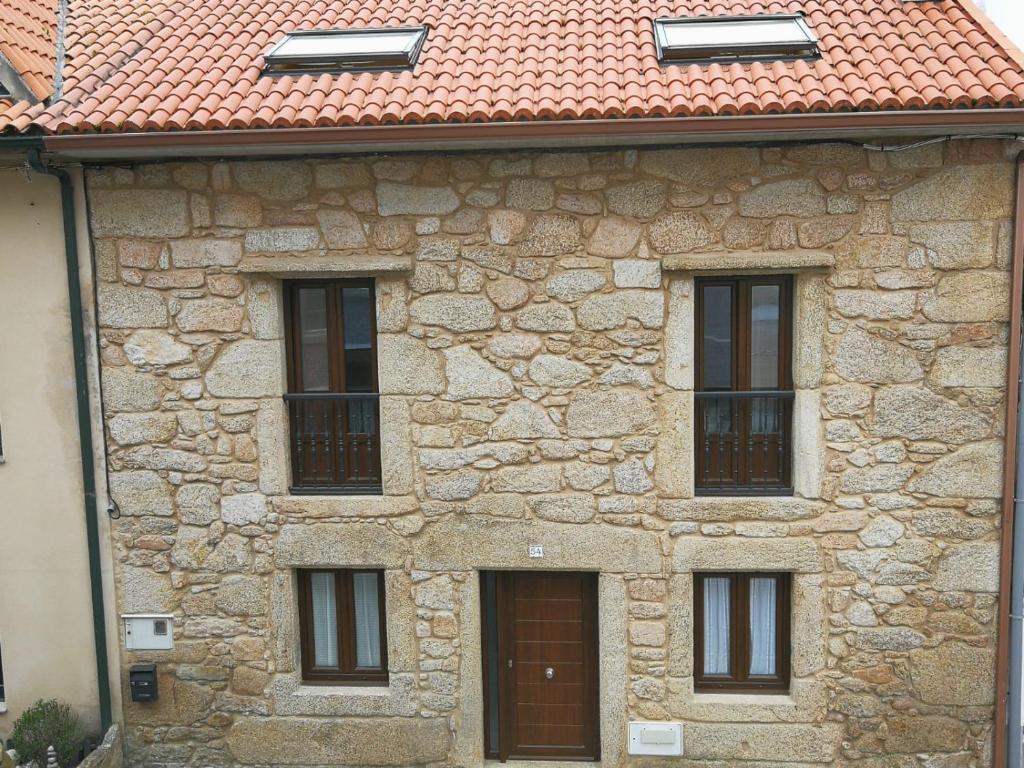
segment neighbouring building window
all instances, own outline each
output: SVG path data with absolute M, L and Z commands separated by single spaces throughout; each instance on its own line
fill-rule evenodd
M 786 573 L 699 573 L 695 575 L 694 610 L 695 691 L 767 692 L 788 690 L 790 657 L 790 575 Z
M 6 707 L 6 700 L 3 669 L 2 652 L 2 648 L 0 648 L 0 711 L 5 711 Z
M 794 395 L 791 374 L 791 279 L 785 275 L 701 280 L 697 281 L 696 326 L 696 490 L 698 494 L 791 494 L 792 415 Z
M 289 356 L 289 392 L 285 397 L 289 414 L 294 493 L 381 493 L 379 406 L 376 353 L 375 298 L 373 280 L 289 282 L 286 286 Z
M 300 631 L 303 680 L 312 683 L 386 684 L 388 679 L 385 624 L 384 575 L 381 570 L 300 570 L 298 574 Z

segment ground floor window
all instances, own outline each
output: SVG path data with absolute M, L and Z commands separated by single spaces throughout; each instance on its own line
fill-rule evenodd
M 382 570 L 300 570 L 298 574 L 301 653 L 303 678 L 306 682 L 324 684 L 386 684 L 388 679 L 385 620 L 384 575 Z
M 790 632 L 790 575 L 783 573 L 710 573 L 695 573 L 694 630 L 695 667 L 695 691 L 787 691 L 789 684 Z

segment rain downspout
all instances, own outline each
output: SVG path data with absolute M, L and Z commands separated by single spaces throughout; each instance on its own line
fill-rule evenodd
M 40 173 L 52 176 L 58 180 L 60 187 L 69 306 L 76 390 L 77 417 L 82 467 L 83 495 L 86 529 L 99 707 L 102 733 L 106 733 L 112 722 L 111 701 L 99 539 L 99 511 L 95 475 L 95 457 L 90 416 L 90 402 L 87 377 L 86 343 L 79 271 L 80 266 L 75 224 L 74 188 L 70 175 L 62 169 L 49 167 L 41 160 L 39 147 L 27 150 L 27 159 L 31 168 Z
M 996 658 L 997 670 L 995 741 L 994 755 L 997 765 L 1004 753 L 1007 768 L 1021 768 L 1024 762 L 1022 751 L 1022 633 L 1024 618 L 1024 410 L 1020 406 L 1020 395 L 1024 372 L 1022 365 L 1022 324 L 1024 281 L 1024 151 L 1017 156 L 1016 173 L 1016 197 L 1014 210 L 1013 277 L 1008 375 L 1006 452 L 1015 449 L 1014 455 L 1007 455 L 1002 526 L 1002 545 L 1000 554 L 999 615 L 999 629 Z

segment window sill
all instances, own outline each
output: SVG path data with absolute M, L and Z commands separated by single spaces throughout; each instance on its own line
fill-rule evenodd
M 378 485 L 358 486 L 289 486 L 289 494 L 295 496 L 361 496 L 371 498 L 383 496 L 383 487 Z
M 4 714 L 9 710 L 5 701 L 0 701 L 0 714 Z
M 489 758 L 484 761 L 485 768 L 585 768 L 589 766 L 597 767 L 602 765 L 601 761 L 581 760 L 576 761 L 570 760 L 544 760 L 510 759 L 504 763 L 495 758 Z
M 375 685 L 363 684 L 350 685 L 333 683 L 320 684 L 304 681 L 291 691 L 289 695 L 314 697 L 323 696 L 366 696 L 387 697 L 391 695 L 389 682 L 384 682 Z
M 416 715 L 419 705 L 416 681 L 413 673 L 391 671 L 387 685 L 377 686 L 355 685 L 308 685 L 301 680 L 298 672 L 277 674 L 268 688 L 276 714 L 286 716 L 348 717 L 389 717 L 396 716 L 411 717 Z
M 754 706 L 791 707 L 795 709 L 799 706 L 790 693 L 791 692 L 778 692 L 741 693 L 705 692 L 697 692 L 692 695 L 691 703 L 695 705 L 739 705 Z
M 776 488 L 770 487 L 730 487 L 719 489 L 699 488 L 695 489 L 695 497 L 728 498 L 771 497 L 776 498 L 795 498 L 793 487 Z

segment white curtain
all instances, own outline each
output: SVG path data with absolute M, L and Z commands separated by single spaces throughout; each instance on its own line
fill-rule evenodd
M 312 595 L 315 666 L 320 667 L 338 667 L 336 595 L 335 590 L 335 578 L 333 573 L 316 572 L 310 575 L 310 580 Z
M 353 573 L 353 585 L 355 609 L 356 651 L 356 664 L 360 667 L 379 668 L 381 665 L 378 584 L 378 573 Z
M 776 671 L 776 622 L 776 578 L 751 578 L 749 584 L 750 608 L 751 656 L 749 671 L 751 675 L 774 675 Z
M 730 600 L 729 579 L 718 577 L 704 579 L 704 638 L 703 665 L 705 674 L 726 674 L 730 673 L 729 662 L 730 629 L 729 622 L 729 606 Z

